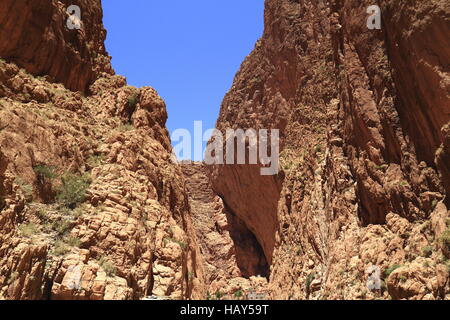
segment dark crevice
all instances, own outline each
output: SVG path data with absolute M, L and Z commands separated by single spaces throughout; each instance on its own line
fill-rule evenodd
M 255 236 L 246 225 L 244 221 L 239 218 L 227 205 L 223 198 L 222 199 L 225 207 L 227 220 L 229 227 L 229 232 L 234 245 L 236 261 L 239 269 L 240 269 L 242 277 L 247 278 L 254 276 L 261 276 L 268 279 L 270 275 L 270 268 L 261 245 L 259 243 Z

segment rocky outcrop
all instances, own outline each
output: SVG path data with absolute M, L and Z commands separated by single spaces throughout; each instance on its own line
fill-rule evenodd
M 78 0 L 74 1 L 58 0 L 45 1 L 13 0 L 5 0 L 0 3 L 0 57 L 16 64 L 36 76 L 46 76 L 49 81 L 63 83 L 68 89 L 85 92 L 101 73 L 114 74 L 110 64 L 110 59 L 105 49 L 104 42 L 107 35 L 102 23 L 102 9 L 100 0 Z M 77 5 L 81 11 L 81 29 L 71 29 L 67 27 L 67 22 L 70 16 L 67 11 L 70 5 Z
M 450 206 L 450 197 L 448 194 L 448 190 L 450 190 L 450 124 L 446 124 L 442 129 L 443 140 L 444 139 L 442 144 L 436 153 L 436 161 L 444 188 L 447 192 L 446 202 L 447 206 Z
M 178 299 L 205 295 L 196 276 L 202 272 L 196 256 L 197 247 L 195 238 L 187 236 L 193 232 L 188 202 L 180 167 L 172 162 L 170 144 L 165 123 L 167 116 L 164 102 L 151 87 L 138 89 L 127 86 L 124 78 L 117 76 L 97 80 L 90 88 L 94 95 L 84 98 L 60 85 L 37 79 L 19 70 L 15 65 L 2 62 L 0 66 L 9 97 L 0 100 L 0 146 L 7 163 L 4 185 L 10 185 L 1 193 L 6 195 L 6 205 L 2 211 L 0 263 L 0 295 L 8 299 L 138 299 L 148 295 L 168 296 Z M 11 78 L 19 79 L 29 87 L 31 92 L 42 92 L 31 97 L 14 87 Z
M 134 88 L 127 85 L 125 78 L 113 75 L 103 43 L 107 32 L 103 29 L 101 2 L 96 0 L 66 1 L 24 1 L 2 1 L 0 5 L 0 58 L 0 229 L 0 299 L 78 299 L 83 300 L 140 299 L 148 295 L 166 296 L 175 299 L 199 298 L 206 296 L 199 250 L 195 237 L 184 179 L 179 165 L 173 161 L 166 123 L 167 115 L 165 103 L 152 87 Z M 72 30 L 66 27 L 68 5 L 78 5 L 82 12 L 81 28 Z
M 270 288 L 272 299 L 352 299 L 379 298 L 438 299 L 448 297 L 448 261 L 444 258 L 445 224 L 448 217 L 448 178 L 447 125 L 449 118 L 449 101 L 448 38 L 450 9 L 445 2 L 399 1 L 379 1 L 382 14 L 382 30 L 367 29 L 367 8 L 373 4 L 369 1 L 267 1 L 265 11 L 265 31 L 252 53 L 246 59 L 222 105 L 217 127 L 222 130 L 229 128 L 280 129 L 281 173 L 270 180 L 261 176 L 251 165 L 215 166 L 211 169 L 211 180 L 214 188 L 232 210 L 249 228 L 263 247 L 270 266 Z M 371 290 L 367 286 L 374 269 L 379 276 L 377 289 Z

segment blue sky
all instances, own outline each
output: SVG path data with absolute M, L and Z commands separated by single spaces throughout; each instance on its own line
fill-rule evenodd
M 124 75 L 130 85 L 139 87 L 148 85 L 154 87 L 166 102 L 169 115 L 167 126 L 170 132 L 178 128 L 184 128 L 193 132 L 194 120 L 203 120 L 203 130 L 214 128 L 222 99 L 231 86 L 233 78 L 243 60 L 251 51 L 263 31 L 263 22 L 264 0 L 131 0 L 125 1 L 103 0 L 104 24 L 108 32 L 106 46 L 109 53 L 113 58 L 112 63 L 116 73 Z

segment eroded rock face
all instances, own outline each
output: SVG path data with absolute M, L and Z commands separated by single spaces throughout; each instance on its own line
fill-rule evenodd
M 1 74 L 6 77 L 4 91 L 9 96 L 0 100 L 0 132 L 2 192 L 6 203 L 2 211 L 0 265 L 0 295 L 7 299 L 140 299 L 147 295 L 167 296 L 178 299 L 204 296 L 202 285 L 202 267 L 198 260 L 198 249 L 193 232 L 188 201 L 181 169 L 171 158 L 170 142 L 165 125 L 167 117 L 164 102 L 151 87 L 138 89 L 127 86 L 124 78 L 118 76 L 102 77 L 91 86 L 95 94 L 85 98 L 59 84 L 52 84 L 42 79 L 37 79 L 19 70 L 15 65 L 0 62 Z M 30 89 L 25 93 L 15 88 L 11 79 L 19 79 Z M 88 183 L 85 195 L 79 193 L 83 183 Z M 39 97 L 46 97 L 46 103 L 40 102 Z
M 36 76 L 47 76 L 50 81 L 63 83 L 67 88 L 77 91 L 87 91 L 89 85 L 93 83 L 102 72 L 113 74 L 109 58 L 104 46 L 106 35 L 102 22 L 102 9 L 100 0 L 78 0 L 74 1 L 58 0 L 39 0 L 35 1 L 23 0 L 5 0 L 0 3 L 0 57 L 16 64 Z M 70 5 L 78 5 L 81 10 L 81 29 L 67 29 L 67 21 L 70 15 L 66 12 Z
M 165 125 L 167 115 L 165 103 L 152 87 L 135 88 L 127 86 L 125 78 L 114 75 L 103 42 L 107 32 L 103 29 L 101 1 L 96 0 L 63 1 L 2 1 L 0 7 L 0 147 L 0 299 L 140 299 L 148 295 L 165 296 L 176 299 L 198 298 L 206 296 L 202 266 L 191 220 L 189 203 L 181 168 L 172 158 L 170 140 Z M 82 15 L 81 30 L 71 30 L 66 27 L 68 5 L 79 5 Z
M 268 265 L 263 251 L 252 232 L 248 230 L 243 222 L 235 215 L 228 211 L 221 198 L 214 193 L 207 175 L 208 171 L 204 163 L 183 162 L 182 169 L 187 182 L 186 186 L 188 191 L 193 222 L 201 252 L 201 258 L 204 266 L 205 280 L 205 285 L 210 298 L 214 298 L 217 294 L 226 299 L 244 298 L 252 292 L 264 292 L 267 288 Z
M 448 42 L 450 8 L 445 1 L 380 1 L 383 18 L 382 30 L 368 30 L 366 9 L 373 4 L 369 1 L 277 1 L 266 0 L 265 31 L 252 53 L 245 61 L 223 103 L 217 125 L 218 129 L 233 128 L 277 128 L 281 130 L 281 173 L 271 182 L 255 173 L 252 166 L 216 166 L 211 169 L 212 186 L 254 234 L 264 249 L 271 267 L 269 288 L 273 299 L 357 299 L 374 298 L 441 299 L 449 296 L 448 262 L 441 257 L 446 251 L 443 241 L 449 212 L 446 205 L 450 191 L 448 181 L 448 122 L 450 116 L 448 54 Z M 370 290 L 366 283 L 374 267 L 379 270 L 380 289 Z M 256 214 L 259 218 L 257 225 L 252 221 Z M 402 267 L 396 272 L 390 272 L 397 265 Z

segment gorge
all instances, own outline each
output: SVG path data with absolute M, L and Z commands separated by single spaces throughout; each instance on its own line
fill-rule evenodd
M 245 299 L 255 296 L 273 300 L 333 299 L 450 299 L 450 3 L 445 0 L 265 0 L 265 30 L 251 54 L 246 58 L 222 104 L 216 127 L 225 136 L 226 129 L 279 129 L 280 161 L 277 175 L 261 175 L 262 164 L 210 164 L 175 161 L 166 122 L 168 117 L 165 102 L 152 87 L 135 88 L 113 70 L 105 44 L 101 0 L 54 0 L 48 1 L 0 0 L 0 300 L 138 300 L 150 296 L 168 299 Z M 82 8 L 81 29 L 65 27 L 70 4 Z M 376 4 L 381 9 L 381 29 L 367 27 L 367 8 Z

